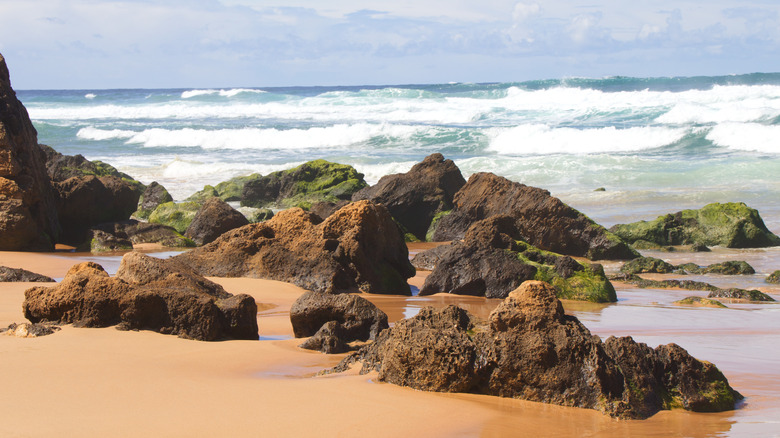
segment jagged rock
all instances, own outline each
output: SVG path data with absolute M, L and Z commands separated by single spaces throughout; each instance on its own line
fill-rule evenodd
M 709 293 L 708 298 L 720 298 L 737 299 L 760 302 L 771 302 L 776 300 L 768 295 L 757 290 L 747 290 L 735 288 L 730 288 L 728 289 L 718 289 Z
M 457 240 L 463 238 L 467 229 L 475 222 L 492 216 L 503 215 L 511 217 L 514 222 L 513 226 L 524 241 L 542 249 L 566 255 L 587 257 L 592 260 L 607 259 L 633 259 L 640 255 L 619 238 L 576 210 L 568 206 L 545 190 L 524 185 L 490 173 L 476 173 L 471 176 L 466 184 L 456 194 L 454 200 L 455 207 L 452 212 L 439 220 L 432 240 L 437 241 Z
M 199 245 L 202 245 L 213 241 L 225 232 L 245 225 L 249 224 L 248 219 L 225 202 L 219 198 L 214 197 L 207 200 L 195 215 L 192 221 L 186 230 L 185 235 Z
M 641 239 L 661 245 L 682 245 L 699 243 L 709 246 L 717 245 L 732 248 L 754 248 L 780 245 L 780 238 L 767 229 L 757 210 L 753 209 L 742 203 L 711 203 L 698 210 L 685 210 L 659 217 L 651 222 L 641 221 L 629 224 L 618 224 L 609 229 L 630 243 Z
M 376 185 L 364 188 L 352 196 L 353 201 L 368 199 L 384 205 L 395 219 L 410 233 L 420 240 L 426 240 L 429 228 L 437 214 L 452 210 L 454 194 L 463 187 L 466 182 L 457 166 L 449 159 L 445 160 L 441 154 L 435 153 L 427 157 L 406 173 L 383 176 Z
M 249 225 L 229 231 L 211 243 L 175 257 L 204 275 L 213 276 L 266 278 L 293 283 L 307 290 L 330 293 L 359 292 L 410 295 L 411 291 L 406 280 L 416 273 L 408 258 L 408 251 L 398 228 L 385 208 L 367 201 L 360 201 L 344 207 L 323 221 L 317 216 L 298 208 L 282 211 L 269 221 Z
M 61 230 L 57 212 L 57 193 L 52 187 L 46 171 L 45 156 L 37 144 L 37 133 L 24 106 L 17 98 L 11 86 L 8 69 L 4 58 L 0 54 L 0 250 L 8 251 L 27 250 L 37 250 L 44 251 L 53 250 Z
M 138 209 L 132 216 L 143 219 L 148 219 L 152 212 L 161 204 L 173 202 L 173 198 L 172 197 L 165 187 L 155 181 L 148 185 L 139 198 Z
M 134 245 L 148 243 L 156 243 L 168 247 L 179 248 L 195 246 L 194 242 L 184 237 L 173 228 L 165 225 L 140 222 L 134 219 L 130 220 L 100 224 L 93 228 L 112 234 L 118 238 L 123 239 L 127 239 Z
M 640 257 L 627 262 L 620 268 L 620 272 L 626 274 L 655 273 L 671 273 L 677 270 L 677 267 L 660 259 L 649 257 Z
M 159 205 L 149 216 L 149 222 L 169 226 L 173 228 L 179 233 L 184 234 L 198 212 L 202 208 L 200 204 L 193 202 L 184 202 L 182 203 L 168 202 Z
M 61 283 L 54 287 L 37 287 L 26 290 L 23 306 L 25 317 L 35 323 L 43 321 L 69 323 L 82 327 L 105 327 L 115 325 L 124 330 L 151 330 L 166 334 L 174 334 L 186 338 L 210 341 L 229 338 L 238 339 L 258 339 L 257 308 L 254 299 L 247 295 L 231 295 L 221 287 L 174 260 L 162 260 L 132 252 L 124 256 L 115 277 L 110 277 L 101 266 L 92 262 L 81 263 L 71 268 Z
M 329 321 L 322 326 L 315 334 L 303 343 L 299 345 L 299 348 L 318 351 L 327 354 L 336 354 L 348 352 L 351 349 L 347 341 L 345 341 L 346 336 L 341 324 L 336 321 Z
M 0 330 L 0 334 L 3 334 L 23 338 L 31 338 L 49 335 L 61 329 L 55 325 L 43 323 L 34 323 L 36 324 L 24 323 L 19 324 L 13 323 L 6 328 Z
M 241 206 L 262 207 L 275 205 L 282 207 L 298 207 L 309 209 L 313 203 L 322 201 L 333 202 L 351 199 L 352 194 L 366 186 L 363 175 L 350 166 L 330 162 L 323 160 L 315 160 L 303 164 L 295 168 L 272 173 L 263 177 L 246 181 L 243 187 L 241 198 Z
M 12 268 L 4 266 L 0 266 L 0 282 L 55 282 L 52 278 L 26 270 L 18 268 Z
M 145 186 L 141 183 L 125 173 L 119 171 L 111 165 L 98 160 L 91 161 L 80 155 L 70 156 L 59 153 L 51 147 L 47 145 L 39 144 L 39 148 L 43 151 L 46 157 L 46 164 L 47 172 L 51 180 L 55 182 L 61 182 L 74 177 L 80 177 L 91 176 L 100 177 L 111 176 L 123 180 L 133 187 L 140 195 L 144 190 Z
M 125 238 L 121 238 L 107 232 L 97 229 L 90 229 L 87 233 L 87 241 L 77 249 L 81 251 L 101 252 L 122 251 L 132 250 L 133 246 L 130 240 Z
M 357 362 L 363 362 L 361 373 L 378 371 L 378 380 L 423 390 L 450 392 L 472 392 L 597 410 L 618 418 L 646 418 L 660 410 L 678 407 L 695 411 L 729 411 L 742 396 L 730 387 L 727 380 L 714 365 L 696 360 L 676 344 L 663 345 L 653 349 L 628 337 L 610 338 L 603 343 L 574 317 L 566 315 L 554 289 L 544 282 L 529 281 L 513 292 L 491 313 L 488 322 L 479 321 L 462 309 L 452 306 L 438 311 L 430 307 L 422 309 L 414 318 L 399 321 L 391 328 L 382 332 L 376 341 L 344 359 L 333 371 L 343 371 Z
M 102 223 L 127 220 L 137 207 L 140 194 L 132 185 L 118 178 L 111 176 L 97 177 L 93 175 L 83 177 L 73 177 L 61 182 L 54 183 L 60 195 L 58 212 L 63 229 L 62 242 L 74 245 L 80 245 L 86 238 L 86 233 L 89 228 Z
M 313 204 L 309 210 L 311 212 L 323 219 L 325 219 L 339 209 L 343 207 L 349 203 L 349 201 L 343 200 L 338 202 L 317 202 Z
M 442 245 L 417 253 L 411 260 L 412 265 L 418 270 L 433 271 L 441 259 L 442 255 L 448 251 L 450 245 Z

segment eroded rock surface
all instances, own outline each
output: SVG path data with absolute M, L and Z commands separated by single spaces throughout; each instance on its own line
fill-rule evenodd
M 210 243 L 227 231 L 249 224 L 248 219 L 229 205 L 224 201 L 217 197 L 212 197 L 205 201 L 202 207 L 198 210 L 190 224 L 185 231 L 185 236 L 189 238 L 199 245 Z

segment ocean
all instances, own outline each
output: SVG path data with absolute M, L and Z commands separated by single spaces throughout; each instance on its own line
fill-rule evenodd
M 372 184 L 385 174 L 404 172 L 431 153 L 438 152 L 455 161 L 465 175 L 487 170 L 525 184 L 544 188 L 605 226 L 642 219 L 714 202 L 742 201 L 759 210 L 770 228 L 780 233 L 780 73 L 712 77 L 565 79 L 513 83 L 374 86 L 209 89 L 68 90 L 17 91 L 38 131 L 39 141 L 65 154 L 83 154 L 87 159 L 105 161 L 145 183 L 156 181 L 166 186 L 176 200 L 182 200 L 207 184 L 215 184 L 234 176 L 283 170 L 316 158 L 354 165 Z

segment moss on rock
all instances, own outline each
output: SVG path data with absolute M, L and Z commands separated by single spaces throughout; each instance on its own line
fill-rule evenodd
M 707 298 L 692 296 L 673 302 L 678 305 L 684 305 L 697 306 L 719 308 L 728 308 L 724 304 L 718 301 Z
M 183 234 L 194 218 L 201 205 L 194 202 L 187 202 L 179 203 L 169 202 L 160 205 L 153 211 L 149 217 L 149 222 L 165 225 L 172 227 L 178 232 Z

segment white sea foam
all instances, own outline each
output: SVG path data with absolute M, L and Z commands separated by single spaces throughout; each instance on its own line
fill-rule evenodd
M 87 99 L 92 99 L 96 98 L 96 94 L 92 93 L 88 93 L 83 96 Z
M 501 154 L 512 155 L 519 155 L 556 154 L 560 153 L 573 154 L 582 154 L 637 151 L 660 147 L 675 143 L 683 138 L 688 131 L 684 129 L 675 129 L 660 127 L 640 127 L 621 129 L 611 127 L 587 129 L 565 128 L 552 128 L 546 125 L 536 124 L 528 124 L 506 129 L 496 128 L 488 135 L 493 136 L 488 149 Z
M 736 150 L 751 151 L 776 154 L 780 154 L 780 126 L 776 125 L 766 125 L 754 123 L 726 123 L 717 125 L 707 134 L 706 138 L 716 145 Z
M 233 97 L 240 94 L 245 93 L 253 93 L 258 94 L 265 93 L 265 90 L 239 88 L 225 90 L 223 89 L 219 90 L 213 89 L 202 89 L 190 90 L 182 92 L 181 97 L 183 99 L 187 99 L 199 96 L 208 95 L 218 95 L 224 97 Z
M 81 139 L 87 140 L 100 141 L 114 139 L 128 139 L 135 135 L 134 131 L 116 129 L 106 130 L 96 128 L 91 126 L 89 127 L 81 128 L 77 133 L 77 137 Z

